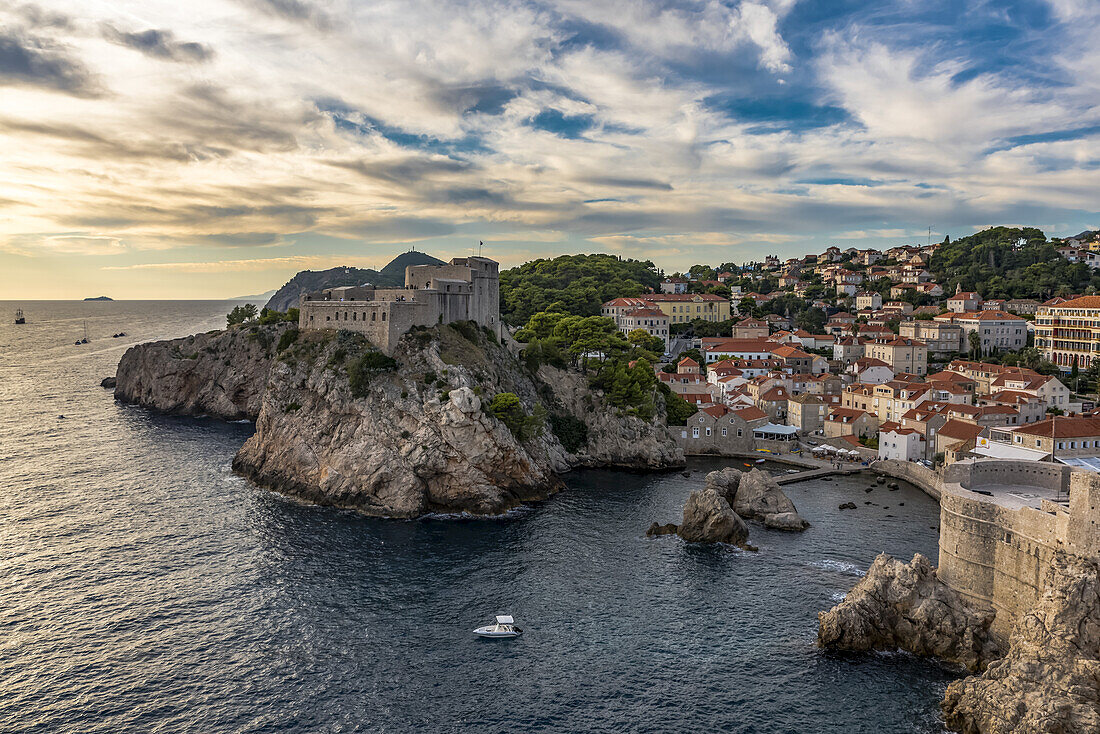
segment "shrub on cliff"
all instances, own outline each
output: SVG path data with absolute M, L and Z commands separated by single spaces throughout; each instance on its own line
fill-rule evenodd
M 565 414 L 550 414 L 549 419 L 549 424 L 553 432 L 567 452 L 574 453 L 587 444 L 587 426 L 583 421 L 571 415 Z
M 295 328 L 296 329 L 289 329 L 283 333 L 277 345 L 277 351 L 282 352 L 296 342 L 300 334 L 299 330 Z
M 526 441 L 540 434 L 546 419 L 546 411 L 541 405 L 537 405 L 529 416 L 518 397 L 513 393 L 503 392 L 494 396 L 488 406 L 491 413 L 508 427 L 514 436 L 521 441 Z
M 672 391 L 662 383 L 661 387 L 665 397 L 666 415 L 667 416 L 666 423 L 671 426 L 681 426 L 686 425 L 687 419 L 698 411 L 697 407 L 688 402 Z
M 354 397 L 361 398 L 368 394 L 370 381 L 376 374 L 396 370 L 398 365 L 396 361 L 380 352 L 368 352 L 357 358 L 349 361 L 348 366 L 349 386 Z
M 227 316 L 227 327 L 248 322 L 256 318 L 257 314 L 257 310 L 255 305 L 250 303 L 234 307 Z

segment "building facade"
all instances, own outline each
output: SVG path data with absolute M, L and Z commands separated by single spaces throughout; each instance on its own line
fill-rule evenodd
M 335 288 L 301 294 L 299 305 L 299 328 L 304 329 L 341 329 L 362 333 L 384 353 L 391 354 L 401 336 L 414 326 L 432 326 L 466 320 L 474 321 L 500 335 L 499 306 L 499 267 L 496 261 L 481 257 L 453 258 L 448 264 L 410 266 L 406 268 L 404 288 L 379 289 L 369 285 Z
M 1065 372 L 1071 371 L 1075 362 L 1081 370 L 1087 369 L 1100 353 L 1100 296 L 1085 296 L 1054 305 L 1042 305 L 1037 308 L 1035 319 L 1035 345 L 1046 359 L 1057 365 Z

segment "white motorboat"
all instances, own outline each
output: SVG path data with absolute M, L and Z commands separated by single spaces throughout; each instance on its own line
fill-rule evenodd
M 515 625 L 513 617 L 506 615 L 496 615 L 494 624 L 483 626 L 474 630 L 474 633 L 481 637 L 492 638 L 505 638 L 518 637 L 523 631 Z

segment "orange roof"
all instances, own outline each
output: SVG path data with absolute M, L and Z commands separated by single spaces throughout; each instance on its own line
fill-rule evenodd
M 988 311 L 979 311 L 958 313 L 952 315 L 955 320 L 982 321 L 1027 321 L 1019 316 L 999 310 L 990 310 Z
M 686 357 L 679 361 L 677 366 L 699 366 L 698 362 L 689 357 Z
M 678 302 L 699 300 L 706 301 L 728 302 L 728 299 L 712 294 L 644 294 L 640 299 L 651 302 Z
M 734 408 L 731 412 L 737 415 L 741 419 L 746 421 L 755 420 L 768 417 L 767 413 L 754 406 L 748 406 L 741 408 Z
M 730 411 L 725 405 L 715 405 L 702 408 L 700 410 L 710 415 L 715 418 L 720 418 Z
M 786 400 L 788 396 L 784 388 L 780 387 L 773 387 L 759 397 L 760 400 L 770 402 L 774 402 Z
M 797 348 L 788 345 L 772 349 L 771 353 L 783 358 L 810 358 L 811 355 Z
M 983 429 L 981 426 L 958 419 L 950 419 L 939 430 L 938 434 L 947 438 L 963 441 L 969 441 L 977 438 Z
M 1100 296 L 1084 296 L 1075 298 L 1056 304 L 1060 308 L 1075 308 L 1079 309 L 1090 308 L 1100 308 Z M 1049 300 L 1047 303 L 1051 303 Z
M 625 313 L 626 316 L 639 317 L 645 316 L 646 317 L 650 317 L 669 318 L 663 312 L 657 309 L 647 308 L 641 308 Z
M 1045 437 L 1049 437 L 1053 434 L 1055 438 L 1070 438 L 1100 436 L 1100 418 L 1095 417 L 1073 416 L 1069 417 L 1065 416 L 1053 417 L 1044 420 L 1017 428 L 1013 433 Z

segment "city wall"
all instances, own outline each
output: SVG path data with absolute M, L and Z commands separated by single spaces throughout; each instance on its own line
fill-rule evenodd
M 942 498 L 943 478 L 935 471 L 913 462 L 908 462 L 890 459 L 877 461 L 871 466 L 872 471 L 887 476 L 903 480 L 916 486 L 938 501 Z
M 1067 466 L 1026 461 L 964 461 L 949 466 L 944 478 L 941 506 L 938 576 L 977 607 L 996 611 L 992 633 L 1005 643 L 1018 616 L 1034 604 L 1041 592 L 1044 575 L 1056 548 L 1091 558 L 1097 558 L 1100 514 L 1100 478 L 1096 474 L 1073 470 Z M 1045 496 L 1065 498 L 1068 492 L 1069 502 L 1040 499 L 1037 507 L 1023 505 L 1019 494 L 1035 494 L 1028 489 L 1041 490 Z

